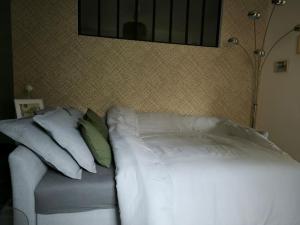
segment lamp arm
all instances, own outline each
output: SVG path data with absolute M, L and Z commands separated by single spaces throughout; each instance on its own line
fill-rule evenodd
M 277 5 L 273 5 L 268 21 L 266 27 L 264 34 L 262 45 L 261 49 L 264 49 L 265 44 L 266 40 L 266 38 L 270 25 L 271 20 L 273 16 L 276 6 Z
M 254 40 L 254 48 L 256 51 L 257 47 L 257 37 L 256 24 L 256 20 L 253 20 L 253 26 Z
M 270 54 L 276 45 L 280 42 L 287 36 L 295 30 L 293 29 L 290 30 L 279 38 L 279 39 L 276 40 L 266 54 L 266 56 L 265 56 L 263 61 L 260 67 L 260 71 L 262 69 L 264 65 Z
M 247 56 L 251 63 L 253 69 L 255 72 L 255 66 L 253 60 L 251 56 L 244 46 L 243 46 L 239 43 L 238 45 Z

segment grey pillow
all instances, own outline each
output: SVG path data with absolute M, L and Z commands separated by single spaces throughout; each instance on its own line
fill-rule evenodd
M 63 149 L 58 145 L 42 130 L 37 126 L 33 122 L 32 118 L 25 118 L 27 119 L 12 120 L 8 120 L 0 121 L 0 131 L 14 140 L 19 143 L 23 144 L 34 152 L 43 160 L 49 165 L 62 173 L 67 176 L 71 178 L 77 179 L 81 179 L 82 170 L 80 168 L 73 158 Z
M 47 131 L 60 146 L 68 151 L 73 157 L 81 167 L 90 172 L 96 173 L 96 166 L 92 155 L 88 147 L 82 137 L 78 129 L 78 120 L 82 117 L 82 113 L 77 113 L 73 109 L 69 109 L 57 108 L 56 110 L 46 113 L 43 115 L 38 115 L 33 118 L 33 120 Z

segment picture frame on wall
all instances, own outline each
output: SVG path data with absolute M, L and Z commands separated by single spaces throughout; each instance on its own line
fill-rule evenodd
M 42 99 L 15 99 L 14 101 L 17 118 L 21 118 L 28 117 L 36 115 L 37 112 L 44 109 L 44 104 Z

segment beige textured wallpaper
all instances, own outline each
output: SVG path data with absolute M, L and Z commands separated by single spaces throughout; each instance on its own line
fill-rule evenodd
M 251 34 L 252 26 L 246 15 L 248 10 L 256 8 L 263 10 L 267 9 L 270 1 L 264 0 L 224 0 L 221 36 L 221 48 L 210 48 L 118 40 L 81 36 L 77 35 L 77 0 L 12 0 L 13 45 L 15 90 L 16 97 L 22 97 L 24 93 L 24 86 L 31 83 L 34 87 L 33 97 L 42 98 L 48 106 L 67 105 L 77 106 L 82 109 L 90 107 L 102 114 L 112 105 L 130 106 L 143 111 L 166 111 L 197 115 L 214 115 L 230 118 L 243 124 L 247 124 L 249 119 L 251 92 L 251 67 L 242 51 L 236 48 L 229 48 L 224 44 L 231 35 L 239 36 L 244 45 L 249 47 L 253 38 Z

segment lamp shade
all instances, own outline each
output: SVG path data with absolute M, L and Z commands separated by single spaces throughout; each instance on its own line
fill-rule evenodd
M 253 20 L 256 20 L 260 18 L 261 17 L 261 13 L 259 11 L 253 10 L 254 11 L 250 11 L 248 14 L 248 17 Z
M 286 0 L 272 0 L 272 4 L 280 6 L 282 6 L 286 4 Z
M 261 49 L 258 49 L 254 51 L 254 54 L 259 57 L 264 57 L 266 53 L 265 52 L 265 51 Z
M 294 27 L 294 31 L 299 32 L 300 32 L 300 24 L 298 24 Z
M 229 38 L 227 42 L 230 44 L 234 45 L 238 45 L 239 43 L 239 39 L 235 37 L 230 37 L 232 38 Z

